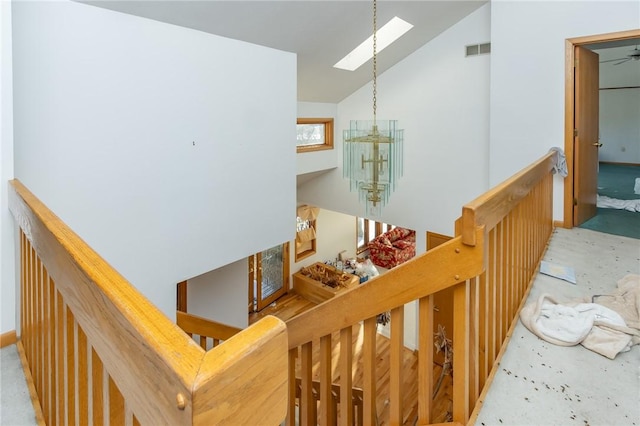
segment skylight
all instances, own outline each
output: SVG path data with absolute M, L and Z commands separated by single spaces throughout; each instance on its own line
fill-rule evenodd
M 377 54 L 384 49 L 403 35 L 413 27 L 413 25 L 396 16 L 381 28 L 377 30 Z M 349 53 L 342 59 L 333 66 L 333 67 L 350 71 L 354 71 L 366 62 L 373 57 L 373 35 L 372 35 Z

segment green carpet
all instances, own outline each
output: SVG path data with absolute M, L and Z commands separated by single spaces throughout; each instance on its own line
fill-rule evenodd
M 640 165 L 636 166 L 626 165 L 604 164 L 599 164 L 598 183 L 598 194 L 613 198 L 625 200 L 632 199 L 639 199 L 640 195 L 634 193 L 635 178 L 640 178 Z
M 640 166 L 632 166 L 608 164 L 600 164 L 598 178 L 598 194 L 613 198 L 625 200 L 632 199 L 639 199 L 640 195 L 634 193 L 635 178 L 640 178 Z M 640 212 L 633 212 L 624 210 L 597 208 L 597 215 L 584 223 L 580 227 L 600 232 L 640 239 Z

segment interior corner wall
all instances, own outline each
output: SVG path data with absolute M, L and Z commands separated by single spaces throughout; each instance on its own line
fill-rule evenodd
M 640 28 L 640 1 L 602 1 L 493 1 L 491 9 L 491 36 L 492 46 L 490 115 L 490 184 L 495 185 L 546 153 L 553 146 L 564 148 L 565 39 Z M 563 220 L 564 181 L 557 176 L 554 181 L 554 220 Z
M 11 15 L 12 1 L 0 1 L 0 296 L 0 334 L 15 330 L 19 324 L 16 320 L 17 304 L 16 290 L 17 286 L 15 269 L 14 230 L 13 219 L 8 209 L 8 180 L 13 179 L 13 111 L 12 68 L 12 20 Z
M 13 2 L 13 30 L 15 175 L 40 199 L 171 319 L 175 316 L 176 284 L 290 239 L 295 218 L 295 153 L 290 146 L 295 137 L 296 99 L 296 58 L 293 54 L 71 1 Z
M 248 327 L 247 299 L 248 293 L 248 264 L 246 258 L 188 280 L 187 289 L 187 301 L 189 313 L 200 316 L 228 325 L 240 328 Z
M 421 236 L 428 230 L 449 235 L 454 233 L 454 221 L 461 215 L 461 206 L 488 189 L 488 174 L 489 68 L 491 55 L 465 57 L 465 45 L 490 42 L 490 4 L 481 7 L 442 33 L 408 57 L 378 76 L 377 97 L 377 119 L 397 119 L 400 128 L 404 130 L 404 173 L 382 214 L 377 220 L 413 229 Z M 364 206 L 358 202 L 358 194 L 349 192 L 349 183 L 342 175 L 342 139 L 340 135 L 335 145 L 338 157 L 338 168 L 305 183 L 298 188 L 298 199 L 321 207 L 355 216 L 366 217 Z M 347 128 L 351 119 L 371 119 L 371 82 L 338 104 L 337 135 Z M 426 246 L 423 238 L 419 238 L 417 251 L 424 251 Z

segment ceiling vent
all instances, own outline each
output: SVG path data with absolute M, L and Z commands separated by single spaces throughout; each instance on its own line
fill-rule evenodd
M 465 47 L 466 53 L 465 57 L 466 56 L 475 56 L 479 55 L 488 54 L 491 52 L 491 43 L 485 43 L 481 44 L 468 45 Z

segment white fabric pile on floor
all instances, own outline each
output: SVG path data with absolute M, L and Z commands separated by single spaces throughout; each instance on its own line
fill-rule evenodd
M 617 199 L 605 196 L 598 195 L 597 196 L 597 207 L 602 208 L 606 208 L 619 209 L 626 210 L 634 212 L 640 212 L 640 199 L 624 200 Z
M 594 296 L 598 303 L 569 302 L 561 304 L 548 294 L 541 295 L 537 301 L 524 307 L 519 315 L 524 326 L 541 339 L 560 346 L 574 346 L 579 344 L 613 360 L 618 353 L 630 350 L 631 346 L 640 343 L 640 275 L 630 274 L 618 282 L 618 288 L 613 294 L 604 296 Z

